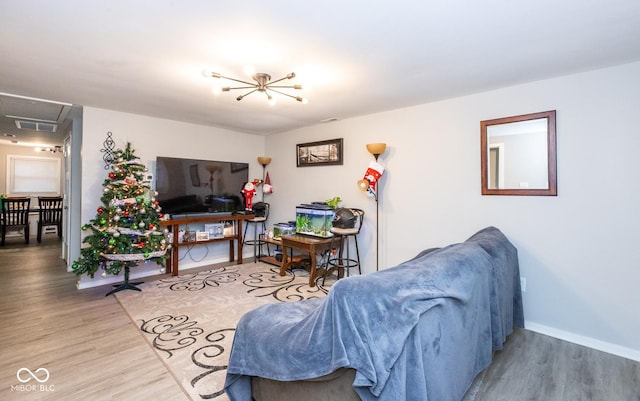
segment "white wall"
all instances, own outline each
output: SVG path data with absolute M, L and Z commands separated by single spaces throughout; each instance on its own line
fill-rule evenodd
M 85 224 L 95 217 L 103 190 L 102 185 L 109 171 L 104 168 L 103 156 L 104 142 L 107 137 L 107 132 L 111 132 L 117 148 L 124 148 L 129 141 L 136 154 L 153 174 L 154 163 L 157 156 L 181 157 L 208 160 L 216 160 L 245 162 L 250 164 L 249 178 L 262 177 L 262 169 L 256 158 L 264 153 L 265 141 L 263 136 L 245 134 L 222 129 L 107 110 L 85 107 L 83 115 L 82 164 L 82 199 L 81 222 Z M 181 271 L 189 268 L 228 260 L 229 251 L 228 243 L 200 245 L 192 248 L 189 252 L 182 247 L 179 267 Z M 101 278 L 99 271 L 93 280 L 87 276 L 81 276 L 78 283 L 79 288 L 101 285 L 108 283 L 122 281 L 122 277 L 113 277 Z M 142 277 L 157 273 L 159 268 L 154 262 L 131 270 L 131 278 Z
M 356 181 L 361 178 L 371 158 L 365 148 L 365 143 L 386 142 L 389 146 L 380 159 L 387 169 L 382 180 L 380 207 L 381 268 L 393 266 L 413 256 L 422 249 L 462 241 L 481 228 L 491 225 L 499 227 L 518 248 L 522 275 L 527 281 L 524 303 L 527 326 L 535 330 L 640 361 L 640 245 L 640 188 L 640 136 L 637 131 L 640 126 L 640 62 L 617 67 L 552 79 L 434 103 L 325 124 L 267 137 L 266 154 L 274 159 L 268 167 L 275 192 L 266 198 L 272 205 L 270 223 L 294 219 L 295 204 L 326 199 L 338 195 L 344 199 L 342 206 L 365 208 L 367 221 L 360 237 L 366 272 L 375 271 L 375 203 L 356 188 Z M 558 168 L 558 197 L 480 196 L 480 121 L 489 119 L 556 109 L 557 114 Z M 294 145 L 298 143 L 344 137 L 345 159 L 343 166 L 296 168 Z

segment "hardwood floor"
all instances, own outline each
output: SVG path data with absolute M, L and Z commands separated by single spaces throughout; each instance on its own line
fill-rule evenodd
M 527 401 L 640 401 L 640 363 L 526 330 L 516 330 L 508 339 L 504 349 L 496 353 L 492 363 L 486 372 L 474 401 Z
M 0 366 L 0 400 L 9 401 L 52 400 L 81 401 L 124 400 L 157 400 L 184 401 L 189 399 L 144 339 L 113 296 L 104 297 L 109 288 L 100 288 L 78 291 L 76 287 L 76 275 L 66 272 L 65 263 L 59 258 L 61 242 L 56 239 L 43 239 L 42 245 L 33 240 L 27 247 L 16 239 L 8 241 L 5 247 L 0 249 L 0 311 L 3 321 L 0 325 L 0 335 L 2 347 Z M 18 380 L 18 370 L 26 368 L 34 372 L 41 367 L 50 372 L 50 378 L 42 384 L 32 379 L 24 384 Z M 29 373 L 23 370 L 20 375 L 22 381 L 30 378 Z M 35 375 L 41 380 L 46 379 L 46 373 L 42 370 Z
M 0 249 L 0 311 L 3 321 L 0 325 L 0 401 L 60 400 L 71 401 L 142 400 L 185 401 L 189 399 L 147 343 L 113 296 L 105 297 L 111 286 L 80 291 L 76 289 L 76 276 L 66 271 L 64 262 L 59 259 L 61 243 L 56 239 L 44 239 L 42 244 L 33 241 L 27 246 L 17 239 L 8 240 L 6 246 Z M 590 349 L 525 330 L 519 330 L 510 336 L 504 350 L 496 353 L 494 359 L 477 388 L 474 401 L 520 401 L 524 400 L 559 401 L 640 401 L 640 363 Z M 50 374 L 49 380 L 41 384 L 33 380 L 22 384 L 16 375 L 23 367 L 35 372 L 39 368 L 46 368 Z M 23 370 L 19 376 L 26 381 L 30 376 Z M 36 376 L 43 381 L 45 373 L 41 370 Z

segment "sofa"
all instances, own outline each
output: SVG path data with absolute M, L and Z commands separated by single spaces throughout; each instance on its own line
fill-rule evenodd
M 383 400 L 460 401 L 478 373 L 490 365 L 493 351 L 501 348 L 514 327 L 524 327 L 517 250 L 499 229 L 487 226 L 463 242 L 440 248 L 427 249 L 400 265 L 374 273 L 337 280 L 325 298 L 296 302 L 264 305 L 244 315 L 238 323 L 228 365 L 225 390 L 231 401 L 346 400 Z

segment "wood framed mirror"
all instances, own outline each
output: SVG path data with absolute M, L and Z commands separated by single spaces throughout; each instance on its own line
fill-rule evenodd
M 557 196 L 556 117 L 556 110 L 481 121 L 481 173 L 482 195 L 514 195 Z

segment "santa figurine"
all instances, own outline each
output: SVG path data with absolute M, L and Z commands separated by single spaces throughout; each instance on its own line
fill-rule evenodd
M 262 189 L 264 194 L 269 194 L 273 193 L 273 188 L 271 184 L 269 173 L 267 171 L 266 176 L 266 177 L 263 184 L 262 185 Z
M 253 182 L 247 182 L 244 186 L 242 190 L 243 195 L 245 199 L 245 210 L 252 210 L 253 204 L 253 198 L 256 192 L 256 188 Z

